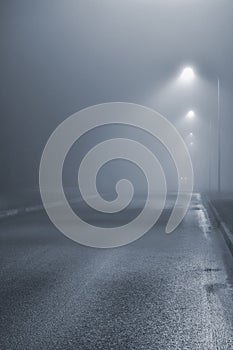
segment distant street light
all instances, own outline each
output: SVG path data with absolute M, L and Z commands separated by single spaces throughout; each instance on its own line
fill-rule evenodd
M 193 134 L 192 131 L 191 133 L 190 131 L 189 136 L 191 136 L 192 138 Z
M 190 119 L 191 119 L 195 116 L 195 112 L 192 110 L 191 110 L 187 113 L 187 117 Z
M 193 69 L 191 67 L 188 67 L 184 68 L 181 75 L 181 79 L 187 82 L 191 81 L 194 77 L 195 75 Z

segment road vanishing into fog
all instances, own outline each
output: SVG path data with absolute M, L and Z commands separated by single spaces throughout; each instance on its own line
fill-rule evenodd
M 171 208 L 167 208 L 154 228 L 140 239 L 129 245 L 113 249 L 97 249 L 85 247 L 73 242 L 57 231 L 43 211 L 14 217 L 0 221 L 0 350 L 72 350 L 112 350 L 143 349 L 147 350 L 192 349 L 233 349 L 233 260 L 223 239 L 199 195 L 193 197 L 189 212 L 177 230 L 168 236 L 164 232 Z

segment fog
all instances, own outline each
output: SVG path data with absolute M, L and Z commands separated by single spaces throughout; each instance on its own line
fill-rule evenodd
M 233 2 L 229 0 L 107 0 L 92 1 L 86 0 L 17 1 L 2 0 L 0 6 L 0 37 L 1 53 L 0 57 L 1 83 L 1 192 L 14 192 L 21 190 L 38 190 L 38 176 L 41 154 L 49 136 L 60 123 L 72 114 L 86 107 L 104 102 L 123 101 L 141 104 L 154 109 L 170 120 L 177 128 L 187 142 L 189 131 L 194 133 L 194 146 L 190 151 L 194 168 L 196 191 L 217 191 L 217 76 L 220 80 L 221 154 L 221 191 L 233 191 L 232 173 L 233 167 L 232 157 L 233 141 L 232 135 L 233 125 L 232 111 L 233 71 L 232 67 L 233 57 L 232 35 L 233 29 Z M 162 146 L 149 136 L 129 127 L 125 129 L 119 126 L 100 129 L 97 133 L 88 135 L 78 143 L 67 161 L 66 177 L 64 181 L 67 188 L 75 186 L 74 169 L 87 149 L 95 143 L 113 136 L 130 137 L 144 143 L 156 153 L 162 164 L 167 177 L 169 189 L 174 190 L 177 185 L 176 173 L 174 165 Z M 128 174 L 142 192 L 145 188 L 142 174 L 122 161 L 121 166 L 112 164 L 101 170 L 103 178 L 99 185 L 103 190 L 111 187 L 120 174 Z M 179 82 L 179 74 L 186 64 L 193 66 L 196 75 L 194 83 L 189 87 Z M 185 116 L 190 109 L 196 112 L 196 119 L 188 122 Z

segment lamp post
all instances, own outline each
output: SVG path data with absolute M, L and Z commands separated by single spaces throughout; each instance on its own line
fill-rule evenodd
M 221 191 L 221 127 L 220 110 L 220 81 L 218 76 L 217 79 L 217 107 L 218 119 L 217 123 L 218 129 L 218 168 L 217 172 L 218 180 L 218 193 L 222 192 Z
M 219 194 L 221 191 L 221 127 L 220 108 L 220 80 L 218 76 L 216 74 L 217 84 L 217 149 L 217 190 Z M 213 131 L 212 120 L 210 120 L 210 137 L 214 136 L 213 135 Z M 210 156 L 209 167 L 209 182 L 210 184 L 211 176 L 211 158 Z M 211 189 L 211 187 L 208 188 Z

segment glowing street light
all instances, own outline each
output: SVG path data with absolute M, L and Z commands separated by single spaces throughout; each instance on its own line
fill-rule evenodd
M 182 72 L 181 77 L 182 80 L 187 82 L 191 81 L 194 77 L 195 76 L 194 71 L 191 67 L 187 67 L 185 68 L 184 68 Z
M 190 131 L 189 136 L 191 136 L 192 138 L 193 134 L 192 131 L 191 133 Z
M 192 110 L 191 110 L 187 113 L 187 117 L 190 119 L 191 119 L 195 116 L 195 112 Z

